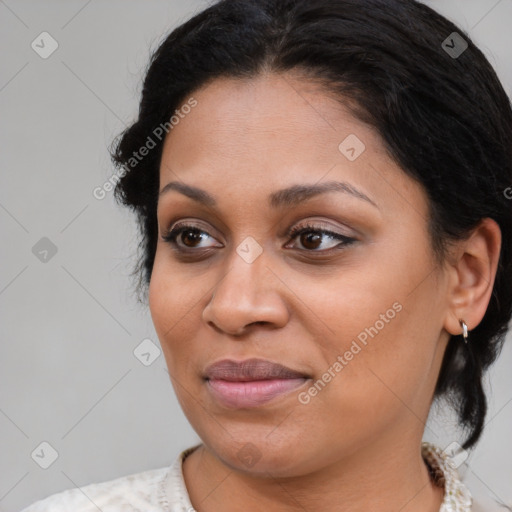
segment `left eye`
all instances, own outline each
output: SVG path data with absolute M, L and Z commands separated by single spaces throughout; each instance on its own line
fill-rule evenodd
M 289 231 L 288 236 L 293 239 L 298 238 L 303 246 L 306 247 L 307 252 L 328 252 L 332 249 L 341 249 L 357 241 L 356 239 L 323 228 L 319 226 L 307 225 L 303 227 L 295 227 Z M 318 251 L 318 248 L 326 237 L 339 242 L 330 247 Z

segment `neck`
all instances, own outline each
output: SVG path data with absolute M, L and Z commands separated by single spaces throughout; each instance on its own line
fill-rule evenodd
M 321 510 L 325 512 L 365 512 L 369 510 L 378 510 L 382 512 L 439 512 L 444 493 L 443 489 L 435 486 L 431 480 L 427 467 L 421 456 L 421 439 L 416 435 L 412 439 L 403 438 L 393 444 L 383 440 L 371 444 L 332 465 L 315 472 L 297 477 L 281 478 L 254 476 L 228 468 L 203 444 L 185 459 L 183 466 L 184 478 L 192 504 L 198 512 L 211 512 L 221 510 L 228 512 L 243 510 L 247 512 L 259 511 L 302 512 L 306 510 Z

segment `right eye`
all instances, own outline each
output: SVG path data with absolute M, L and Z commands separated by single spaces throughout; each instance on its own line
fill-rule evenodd
M 161 239 L 170 244 L 179 251 L 187 251 L 197 249 L 203 249 L 209 247 L 201 247 L 197 245 L 194 245 L 210 236 L 206 231 L 202 230 L 195 226 L 188 224 L 179 224 L 179 223 L 163 235 Z

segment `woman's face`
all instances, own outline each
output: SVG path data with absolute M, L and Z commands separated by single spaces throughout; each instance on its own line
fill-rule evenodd
M 192 94 L 198 104 L 173 127 L 165 141 L 160 170 L 160 191 L 171 182 L 201 189 L 214 199 L 210 202 L 195 200 L 171 186 L 158 198 L 159 237 L 149 291 L 150 310 L 177 396 L 189 421 L 208 449 L 229 467 L 256 473 L 269 471 L 275 476 L 304 474 L 356 453 L 371 452 L 380 446 L 410 446 L 420 441 L 449 332 L 444 329 L 447 315 L 447 277 L 435 264 L 427 230 L 427 205 L 425 192 L 386 155 L 382 140 L 373 129 L 352 117 L 339 103 L 308 82 L 289 75 L 269 74 L 250 80 L 218 79 Z M 283 365 L 303 376 L 261 383 L 224 382 L 203 377 L 209 364 L 228 359 L 238 362 L 255 357 Z M 189 228 L 174 238 L 175 245 L 161 237 L 178 224 Z M 322 193 L 310 194 L 306 189 L 337 183 Z M 306 233 L 289 235 L 291 229 L 308 226 Z

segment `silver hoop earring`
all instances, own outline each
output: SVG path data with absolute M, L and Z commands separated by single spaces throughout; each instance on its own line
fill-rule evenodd
M 468 329 L 467 325 L 464 320 L 460 319 L 459 320 L 460 324 L 462 328 L 462 333 L 464 341 L 467 345 L 468 333 Z

